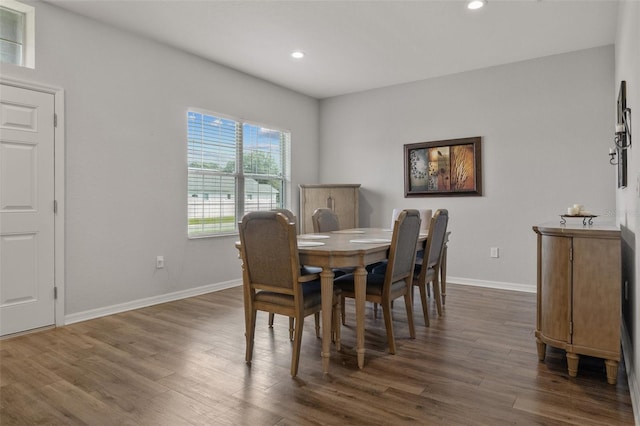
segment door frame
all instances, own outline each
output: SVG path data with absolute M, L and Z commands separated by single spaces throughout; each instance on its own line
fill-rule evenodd
M 54 127 L 54 198 L 57 203 L 57 211 L 54 215 L 54 284 L 57 294 L 54 302 L 55 316 L 55 326 L 61 326 L 65 324 L 65 210 L 65 118 L 64 114 L 65 108 L 64 89 L 27 81 L 8 78 L 0 76 L 0 84 L 54 95 L 54 111 L 57 123 Z

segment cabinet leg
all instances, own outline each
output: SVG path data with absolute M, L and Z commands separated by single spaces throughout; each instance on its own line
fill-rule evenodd
M 617 381 L 618 367 L 618 361 L 613 360 L 605 359 L 605 363 L 607 378 L 607 382 L 610 384 L 615 385 Z
M 546 344 L 541 341 L 540 339 L 536 339 L 536 343 L 537 347 L 538 357 L 540 361 L 544 361 L 545 357 L 546 349 Z
M 568 373 L 570 377 L 576 377 L 578 372 L 578 368 L 579 360 L 580 356 L 578 354 L 567 352 L 566 355 L 568 367 Z

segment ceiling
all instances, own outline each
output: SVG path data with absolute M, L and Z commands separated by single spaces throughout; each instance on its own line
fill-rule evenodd
M 316 98 L 323 98 L 408 82 L 614 43 L 617 14 L 617 1 L 517 0 L 490 0 L 484 8 L 477 11 L 468 10 L 464 1 L 455 0 L 429 1 L 316 1 L 308 0 L 286 1 L 142 0 L 47 0 L 52 4 L 160 42 Z M 290 52 L 301 48 L 307 55 L 301 60 L 291 59 Z

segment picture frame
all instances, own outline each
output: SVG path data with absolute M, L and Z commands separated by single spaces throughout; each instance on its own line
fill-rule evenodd
M 405 197 L 450 196 L 482 196 L 481 137 L 465 138 L 433 141 L 409 144 L 404 144 L 404 169 Z
M 617 146 L 616 148 L 618 152 L 617 175 L 617 184 L 618 188 L 625 188 L 627 185 L 627 149 L 621 149 Z M 624 115 L 627 108 L 626 101 L 626 80 L 621 80 L 617 102 L 617 124 L 624 124 L 625 119 Z

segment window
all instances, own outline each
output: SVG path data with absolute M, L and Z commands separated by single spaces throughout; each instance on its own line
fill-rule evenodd
M 12 0 L 3 0 L 0 7 L 0 62 L 5 63 L 34 68 L 34 20 L 35 8 Z
M 289 183 L 289 157 L 290 133 L 195 110 L 188 110 L 188 237 L 195 237 L 228 234 L 237 232 L 237 223 L 245 213 L 252 211 L 269 210 L 286 206 Z

